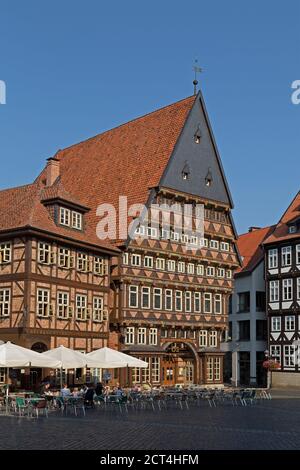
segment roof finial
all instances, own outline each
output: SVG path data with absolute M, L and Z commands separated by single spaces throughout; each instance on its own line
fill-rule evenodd
M 194 87 L 194 95 L 198 94 L 197 93 L 197 84 L 198 86 L 197 74 L 203 72 L 203 69 L 198 66 L 198 61 L 199 60 L 195 59 L 195 63 L 193 67 L 193 68 L 195 75 L 193 83 Z

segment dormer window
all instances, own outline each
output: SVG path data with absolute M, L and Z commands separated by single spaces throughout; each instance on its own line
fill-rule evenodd
M 81 213 L 77 211 L 74 211 L 64 207 L 60 207 L 59 214 L 59 223 L 62 225 L 78 230 L 82 230 L 83 222 L 82 217 L 83 217 Z
M 289 228 L 289 233 L 292 234 L 296 233 L 297 231 L 297 226 L 295 225 L 290 225 Z
M 188 180 L 190 176 L 190 169 L 188 164 L 186 162 L 182 170 L 182 176 L 183 180 Z
M 209 187 L 212 185 L 213 180 L 211 170 L 209 167 L 207 174 L 205 178 L 205 184 L 208 188 Z
M 199 144 L 201 139 L 201 136 L 200 125 L 199 125 L 194 135 L 194 142 L 197 144 Z

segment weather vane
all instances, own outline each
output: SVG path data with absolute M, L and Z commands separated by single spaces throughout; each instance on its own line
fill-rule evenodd
M 194 95 L 198 94 L 197 93 L 197 87 L 198 83 L 197 76 L 198 73 L 202 73 L 203 71 L 203 69 L 198 66 L 198 61 L 199 60 L 195 59 L 195 63 L 193 67 L 193 69 L 195 74 L 193 83 L 194 85 Z

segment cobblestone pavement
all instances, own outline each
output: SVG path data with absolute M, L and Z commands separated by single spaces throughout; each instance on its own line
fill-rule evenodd
M 172 409 L 154 412 L 150 410 L 136 412 L 132 410 L 121 414 L 117 411 L 88 410 L 85 418 L 71 415 L 64 417 L 55 412 L 50 414 L 49 418 L 41 417 L 37 419 L 0 416 L 0 449 L 72 449 L 123 450 L 138 449 L 147 450 L 154 449 L 158 450 L 247 449 L 300 449 L 300 392 L 282 391 L 273 394 L 273 399 L 261 401 L 257 405 L 244 407 L 233 407 L 228 404 L 211 408 L 204 402 L 188 410 Z

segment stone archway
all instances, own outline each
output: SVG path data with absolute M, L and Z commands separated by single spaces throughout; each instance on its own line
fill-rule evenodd
M 178 345 L 182 344 L 190 351 L 191 351 L 193 359 L 195 363 L 194 372 L 194 380 L 193 380 L 195 384 L 199 384 L 200 382 L 200 359 L 195 346 L 194 344 L 181 338 L 173 338 L 175 339 L 170 339 L 162 344 L 163 349 L 167 352 L 168 349 L 174 345 Z M 179 351 L 173 350 L 174 355 L 179 354 L 180 354 L 180 347 L 179 349 L 178 347 Z

